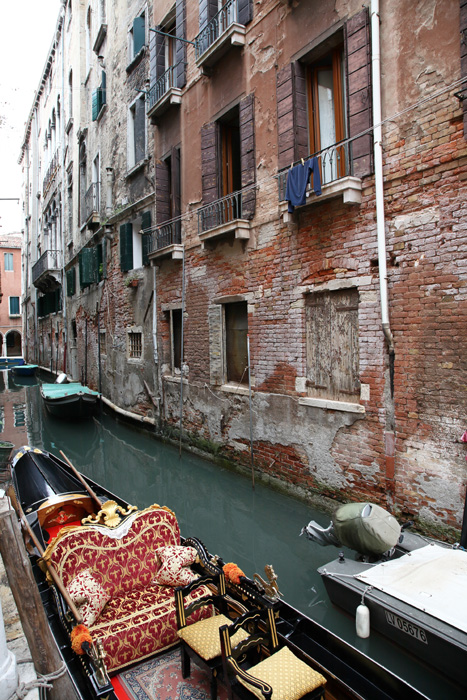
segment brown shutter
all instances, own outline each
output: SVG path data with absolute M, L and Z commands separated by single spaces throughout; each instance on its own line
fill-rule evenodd
M 461 44 L 460 48 L 461 64 L 461 77 L 467 77 L 467 0 L 460 0 L 460 36 Z M 461 86 L 461 90 L 466 97 L 463 101 L 464 125 L 464 137 L 467 137 L 467 83 L 463 83 Z
M 154 70 L 154 82 L 161 78 L 166 69 L 165 64 L 165 38 L 163 35 L 156 32 L 150 32 L 155 38 L 155 53 L 154 58 L 151 62 L 151 83 Z M 155 28 L 160 31 L 163 31 L 163 27 L 159 26 Z
M 169 199 L 170 195 L 169 170 L 167 162 L 162 161 L 156 161 L 156 220 L 157 224 L 161 224 L 170 219 L 170 203 Z
M 217 155 L 217 125 L 214 121 L 201 127 L 201 160 L 202 190 L 203 204 L 209 204 L 219 198 Z
M 308 155 L 305 67 L 300 62 L 295 62 L 278 71 L 276 81 L 278 140 L 278 169 L 284 168 L 300 158 Z
M 371 63 L 369 18 L 368 7 L 360 12 L 352 17 L 345 25 L 345 48 L 346 70 L 348 102 L 348 131 L 350 139 L 372 126 Z M 358 177 L 363 177 L 373 172 L 372 132 L 370 132 L 360 138 L 350 142 L 350 150 L 353 169 L 352 174 Z
M 240 147 L 241 161 L 241 188 L 246 188 L 254 184 L 256 180 L 255 153 L 255 136 L 254 113 L 254 95 L 252 94 L 241 100 L 239 108 Z M 256 193 L 255 187 L 242 194 L 242 218 L 252 219 L 255 213 Z
M 185 41 L 176 41 L 176 52 L 175 56 L 176 70 L 176 86 L 181 89 L 186 85 L 186 48 L 187 46 Z M 176 0 L 176 37 L 186 39 L 186 0 Z

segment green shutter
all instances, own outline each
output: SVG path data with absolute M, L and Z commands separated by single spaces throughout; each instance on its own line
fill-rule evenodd
M 102 75 L 100 93 L 100 103 L 101 109 L 106 103 L 106 75 L 105 71 L 102 71 Z
M 151 237 L 150 232 L 142 234 L 142 257 L 143 265 L 149 265 L 149 258 L 148 256 L 150 251 Z M 142 230 L 145 231 L 151 228 L 151 212 L 147 211 L 142 213 Z
M 71 297 L 75 294 L 76 288 L 76 274 L 74 266 L 73 268 L 69 269 L 66 274 L 67 296 Z
M 139 53 L 145 44 L 145 19 L 144 15 L 134 18 L 133 27 L 133 42 L 134 58 Z
M 88 286 L 92 283 L 96 281 L 97 277 L 96 272 L 96 256 L 95 249 L 89 248 L 85 248 L 80 252 L 79 257 L 80 287 L 83 288 Z
M 100 102 L 99 91 L 100 93 L 99 89 L 95 89 L 92 94 L 92 121 L 96 121 L 100 110 L 99 104 Z
M 131 223 L 127 223 L 120 226 L 120 267 L 123 272 L 133 269 L 133 227 Z

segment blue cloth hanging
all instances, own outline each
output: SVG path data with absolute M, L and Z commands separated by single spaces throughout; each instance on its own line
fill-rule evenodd
M 309 159 L 304 163 L 299 164 L 288 170 L 286 189 L 286 199 L 288 202 L 288 212 L 293 213 L 295 206 L 300 206 L 306 204 L 306 192 L 307 186 L 310 180 L 310 174 L 313 173 L 313 189 L 316 195 L 321 195 L 321 182 L 320 177 L 319 162 L 317 156 Z

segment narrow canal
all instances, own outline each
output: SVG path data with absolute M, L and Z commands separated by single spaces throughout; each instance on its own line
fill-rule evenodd
M 263 576 L 265 564 L 272 564 L 278 577 L 279 588 L 288 602 L 410 682 L 433 700 L 462 700 L 458 690 L 374 632 L 367 641 L 356 637 L 354 620 L 332 607 L 316 569 L 337 556 L 337 549 L 320 547 L 299 536 L 301 528 L 312 518 L 324 525 L 329 522 L 329 517 L 305 504 L 257 484 L 254 490 L 250 480 L 187 452 L 179 456 L 178 448 L 162 443 L 148 432 L 120 422 L 108 414 L 73 424 L 51 417 L 42 406 L 37 379 L 15 377 L 10 371 L 0 371 L 0 423 L 2 439 L 9 440 L 17 446 L 29 444 L 60 455 L 60 449 L 81 472 L 139 507 L 156 503 L 170 507 L 177 515 L 183 536 L 198 536 L 211 552 L 219 554 L 226 561 L 234 561 L 250 577 L 256 572 Z

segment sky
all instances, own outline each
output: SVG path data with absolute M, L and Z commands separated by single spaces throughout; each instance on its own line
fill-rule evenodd
M 26 124 L 52 42 L 62 0 L 0 0 L 0 235 L 21 231 L 25 227 L 19 201 L 4 201 L 9 198 L 21 198 L 22 173 L 18 162 Z

